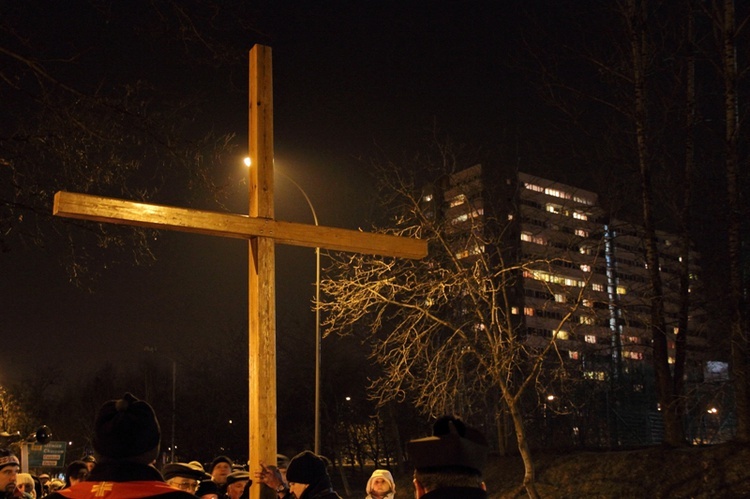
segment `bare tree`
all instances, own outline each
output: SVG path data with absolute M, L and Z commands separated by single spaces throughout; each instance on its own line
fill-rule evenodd
M 688 354 L 688 337 L 697 333 L 688 319 L 696 307 L 695 293 L 689 295 L 695 260 L 691 249 L 695 215 L 692 190 L 700 180 L 695 174 L 695 148 L 706 145 L 706 140 L 696 145 L 696 129 L 701 123 L 696 109 L 707 100 L 704 82 L 696 83 L 696 48 L 693 3 L 687 1 L 678 8 L 663 3 L 633 0 L 612 3 L 609 9 L 588 9 L 589 18 L 576 11 L 573 19 L 582 33 L 590 32 L 595 21 L 613 26 L 606 36 L 591 43 L 581 42 L 557 44 L 569 58 L 560 67 L 572 66 L 580 70 L 573 82 L 563 69 L 556 70 L 542 56 L 536 56 L 543 75 L 542 90 L 554 107 L 563 112 L 565 123 L 575 123 L 578 135 L 596 139 L 589 143 L 581 161 L 595 157 L 616 169 L 614 176 L 639 187 L 632 196 L 613 195 L 610 212 L 615 217 L 641 221 L 644 263 L 649 272 L 648 289 L 644 291 L 651 311 L 646 321 L 651 331 L 652 360 L 656 391 L 665 429 L 664 441 L 671 445 L 684 445 L 683 422 Z M 665 280 L 657 227 L 662 223 L 666 229 L 677 228 L 681 239 L 681 291 Z M 634 194 L 640 198 L 640 213 L 619 215 L 617 204 L 638 206 L 631 201 Z M 675 324 L 670 321 L 672 292 L 676 296 L 680 292 L 679 317 Z M 582 79 L 580 72 L 591 77 Z
M 109 261 L 119 258 L 136 263 L 150 262 L 155 231 L 85 225 L 69 220 L 57 220 L 53 228 L 48 225 L 55 190 L 77 190 L 140 200 L 157 199 L 166 204 L 178 187 L 187 187 L 198 197 L 216 205 L 230 185 L 219 172 L 225 154 L 235 148 L 233 132 L 197 125 L 211 89 L 195 84 L 175 87 L 171 82 L 197 78 L 201 71 L 213 71 L 214 80 L 230 87 L 232 64 L 241 63 L 242 50 L 226 48 L 230 18 L 238 28 L 247 29 L 227 2 L 222 8 L 211 0 L 198 1 L 188 7 L 179 2 L 138 2 L 128 5 L 96 0 L 55 4 L 34 1 L 3 5 L 0 17 L 0 94 L 3 100 L 0 129 L 0 248 L 7 252 L 26 243 L 62 247 L 61 256 L 74 282 L 98 270 L 92 257 L 99 248 L 108 248 Z M 232 62 L 220 54 L 237 54 Z M 156 42 L 162 44 L 159 51 L 150 50 Z M 51 19 L 67 19 L 52 24 Z
M 729 282 L 729 294 L 731 321 L 731 366 L 737 421 L 737 440 L 744 442 L 750 441 L 750 389 L 748 379 L 750 375 L 747 307 L 746 264 L 743 260 L 743 223 L 746 219 L 747 209 L 742 200 L 743 184 L 746 180 L 742 175 L 740 143 L 741 139 L 740 84 L 747 70 L 740 71 L 737 53 L 739 36 L 750 18 L 746 18 L 738 26 L 736 18 L 735 4 L 733 0 L 725 0 L 716 3 L 714 11 L 714 25 L 718 27 L 719 36 L 722 44 L 721 59 L 721 71 L 724 83 L 725 151 L 725 163 L 727 183 L 728 218 Z
M 508 412 L 525 466 L 524 486 L 530 497 L 539 497 L 525 420 L 554 381 L 566 376 L 566 353 L 561 345 L 567 338 L 566 326 L 578 309 L 585 285 L 571 289 L 563 311 L 555 314 L 556 327 L 547 337 L 527 332 L 521 311 L 522 279 L 539 279 L 550 297 L 562 290 L 543 278 L 557 261 L 520 257 L 517 227 L 509 218 L 509 205 L 502 206 L 505 195 L 514 198 L 516 183 L 509 187 L 501 178 L 480 180 L 458 172 L 448 147 L 443 149 L 440 161 L 415 160 L 412 167 L 391 164 L 377 165 L 384 210 L 395 214 L 390 228 L 381 229 L 387 233 L 420 237 L 429 241 L 429 257 L 417 262 L 364 256 L 336 255 L 322 286 L 328 299 L 324 303 L 326 334 L 354 334 L 371 343 L 372 357 L 384 371 L 370 386 L 371 397 L 381 406 L 393 401 L 410 400 L 427 416 L 455 413 L 470 421 L 491 413 L 496 419 Z M 433 186 L 419 178 L 454 183 L 450 196 L 462 204 L 461 215 L 449 220 L 437 213 L 444 208 Z M 417 171 L 439 163 L 442 176 Z M 484 198 L 477 197 L 476 187 L 481 184 Z

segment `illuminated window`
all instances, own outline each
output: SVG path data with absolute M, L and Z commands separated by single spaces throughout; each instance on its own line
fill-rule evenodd
M 524 182 L 524 187 L 529 190 L 537 192 L 544 192 L 544 188 L 535 184 Z
M 547 195 L 564 199 L 570 199 L 572 198 L 571 194 L 561 190 L 549 188 L 545 188 L 543 192 Z
M 456 196 L 449 200 L 449 204 L 451 208 L 452 207 L 458 206 L 465 203 L 466 199 L 466 197 L 464 194 L 460 194 Z
M 569 351 L 568 353 L 570 358 L 574 360 L 578 360 L 579 358 L 579 352 L 577 351 Z
M 593 307 L 593 303 L 592 301 L 588 299 L 584 299 L 582 302 L 582 305 L 585 307 Z
M 469 217 L 468 214 L 462 214 L 456 217 L 455 217 L 451 220 L 451 224 L 455 225 L 468 220 Z
M 587 264 L 581 264 L 580 267 L 581 271 L 586 272 L 591 272 L 591 266 Z
M 454 225 L 467 221 L 470 218 L 478 218 L 484 214 L 483 208 L 476 209 L 478 210 L 473 210 L 469 213 L 462 214 L 455 217 L 451 220 L 451 224 Z
M 562 210 L 560 205 L 548 204 L 546 206 L 546 211 L 552 213 L 556 214 L 560 214 Z
M 574 211 L 573 214 L 573 218 L 586 221 L 588 218 L 586 214 L 578 211 Z
M 469 249 L 465 249 L 455 253 L 456 258 L 459 259 L 467 258 L 467 257 L 481 254 L 484 252 L 485 246 L 483 245 L 476 245 Z
M 423 201 L 428 202 L 432 201 L 433 197 L 433 195 L 431 194 L 427 194 L 423 197 Z
M 563 340 L 568 340 L 569 338 L 569 334 L 568 332 L 563 330 L 558 330 L 555 336 L 556 339 Z
M 589 235 L 588 231 L 583 229 L 575 229 L 575 233 L 577 236 L 584 237 L 588 237 Z
M 585 281 L 545 272 L 537 270 L 524 270 L 523 274 L 524 278 L 528 278 L 550 283 L 561 284 L 574 287 L 585 287 Z
M 585 335 L 585 341 L 586 343 L 595 344 L 597 343 L 597 339 L 595 335 Z
M 643 353 L 641 352 L 623 351 L 623 357 L 625 358 L 629 358 L 635 360 L 642 360 L 643 358 Z M 672 363 L 674 362 L 669 362 Z
M 511 313 L 514 315 L 518 315 L 519 313 L 519 308 L 514 306 L 512 307 L 511 308 Z
M 545 245 L 545 240 L 544 238 L 540 236 L 536 236 L 529 232 L 522 232 L 521 235 L 521 240 L 526 242 L 530 242 L 541 245 Z
M 555 293 L 554 296 L 555 302 L 561 303 L 565 303 L 566 302 L 566 298 L 564 294 L 560 293 Z
M 604 291 L 604 285 L 597 283 L 592 283 L 592 285 L 591 286 L 593 291 Z
M 616 291 L 618 295 L 623 295 L 627 294 L 627 288 L 624 286 L 617 286 Z
M 585 379 L 589 379 L 597 381 L 604 381 L 605 379 L 605 373 L 601 371 L 586 371 L 582 374 Z
M 590 325 L 594 325 L 595 321 L 594 317 L 586 316 L 580 316 L 578 321 L 582 324 Z
M 529 316 L 534 316 L 535 314 L 534 308 L 532 307 L 524 307 L 524 315 Z

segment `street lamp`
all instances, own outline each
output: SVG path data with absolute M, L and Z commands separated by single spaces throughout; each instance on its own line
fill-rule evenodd
M 316 261 L 316 283 L 315 306 L 315 349 L 316 353 L 315 362 L 315 386 L 314 403 L 315 407 L 314 412 L 314 453 L 320 454 L 320 399 L 321 355 L 320 312 L 320 247 L 315 247 Z M 282 175 L 296 187 L 302 195 L 310 208 L 315 226 L 319 226 L 317 215 L 313 205 L 305 190 L 292 178 L 287 174 L 280 170 L 274 170 Z M 247 156 L 244 161 L 248 169 L 251 165 L 251 159 Z

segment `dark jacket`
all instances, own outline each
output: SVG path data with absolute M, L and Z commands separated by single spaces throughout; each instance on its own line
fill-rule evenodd
M 323 480 L 317 484 L 312 484 L 304 491 L 299 499 L 342 499 L 331 487 L 330 480 Z
M 166 484 L 158 470 L 151 466 L 128 462 L 103 462 L 97 464 L 85 481 L 46 496 L 50 499 L 139 499 L 149 497 L 157 497 L 161 499 L 196 499 L 195 495 L 175 489 Z
M 422 499 L 487 499 L 488 497 L 487 492 L 479 488 L 473 487 L 444 487 L 427 493 L 422 496 Z

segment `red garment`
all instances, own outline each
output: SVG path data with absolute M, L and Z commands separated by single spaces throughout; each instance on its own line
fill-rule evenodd
M 61 489 L 56 493 L 71 499 L 91 499 L 95 498 L 108 499 L 139 499 L 148 497 L 161 496 L 166 494 L 175 495 L 182 495 L 184 494 L 163 482 L 148 480 L 150 481 L 141 481 L 119 482 L 105 481 L 93 482 L 87 481 L 81 482 L 69 488 Z

